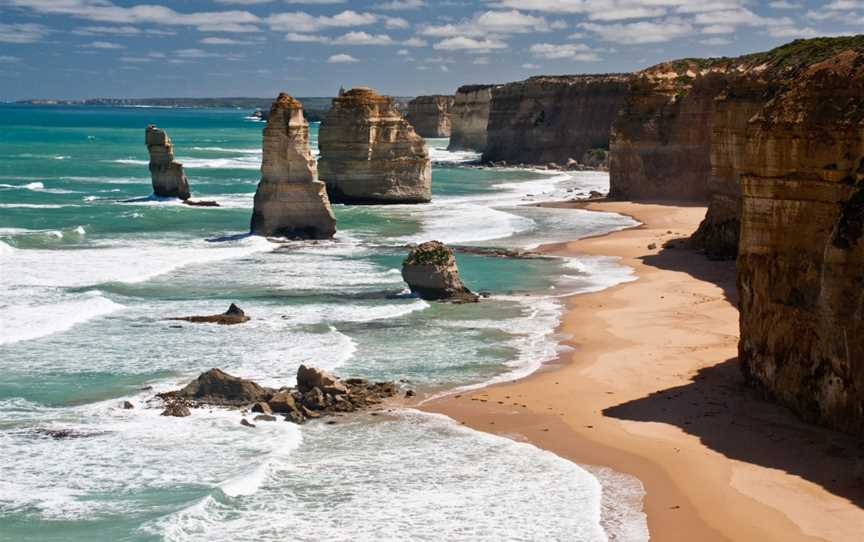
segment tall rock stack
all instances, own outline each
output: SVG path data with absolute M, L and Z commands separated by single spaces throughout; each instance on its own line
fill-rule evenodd
M 451 132 L 448 150 L 473 150 L 479 152 L 483 152 L 486 146 L 488 124 L 493 85 L 466 85 L 458 88 L 451 109 Z
M 408 103 L 406 118 L 420 136 L 426 138 L 446 138 L 451 136 L 451 130 L 450 111 L 455 97 L 444 95 L 417 96 Z
M 750 123 L 743 148 L 741 228 L 738 257 L 738 283 L 741 309 L 739 356 L 745 375 L 805 417 L 864 436 L 864 40 L 860 36 L 833 43 L 850 48 L 815 62 L 821 51 L 810 51 L 807 67 L 793 66 L 786 87 Z
M 148 148 L 150 161 L 149 166 L 154 194 L 160 197 L 176 197 L 186 201 L 191 195 L 187 179 L 182 164 L 175 161 L 171 139 L 165 131 L 153 125 L 148 125 L 145 132 L 145 142 Z
M 391 97 L 381 96 L 372 89 L 361 87 L 346 91 L 333 99 L 333 105 L 319 131 L 320 174 L 327 187 L 330 198 L 334 203 L 371 204 L 422 203 L 431 201 L 431 163 L 424 141 L 401 115 Z
M 318 180 L 316 163 L 309 147 L 308 123 L 304 118 L 302 104 L 287 94 L 281 93 L 271 107 L 267 124 L 263 131 L 263 156 L 260 181 L 255 195 L 251 227 L 252 234 L 292 238 L 319 239 L 332 237 L 336 230 L 336 220 L 331 208 L 324 183 Z
M 584 157 L 589 151 L 609 148 L 610 130 L 627 93 L 630 79 L 629 73 L 573 76 L 539 76 L 493 88 L 488 118 L 486 146 L 483 151 L 483 161 L 537 164 L 555 163 L 564 164 L 570 159 L 585 161 Z

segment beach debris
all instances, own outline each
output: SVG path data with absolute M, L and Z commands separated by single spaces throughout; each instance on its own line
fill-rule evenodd
M 412 250 L 404 261 L 402 267 L 402 276 L 413 293 L 426 300 L 438 300 L 459 303 L 479 302 L 479 296 L 470 291 L 461 281 L 453 252 L 450 248 L 438 241 L 429 241 L 419 245 Z
M 251 411 L 261 413 L 255 420 L 276 420 L 275 414 L 282 415 L 285 420 L 297 423 L 316 418 L 363 410 L 382 403 L 386 399 L 397 395 L 397 385 L 393 382 L 382 382 L 370 383 L 364 379 L 357 378 L 341 379 L 321 369 L 301 365 L 297 374 L 297 387 L 270 388 L 261 386 L 253 381 L 233 376 L 217 368 L 209 370 L 182 389 L 161 393 L 156 396 L 166 405 L 164 415 L 188 415 L 189 409 L 213 406 L 244 408 L 252 404 Z M 174 410 L 188 414 L 173 414 Z
M 234 325 L 246 322 L 250 320 L 243 310 L 239 308 L 236 304 L 232 303 L 226 312 L 220 314 L 205 316 L 194 316 L 172 317 L 167 320 L 186 321 L 194 323 L 214 323 L 222 325 Z

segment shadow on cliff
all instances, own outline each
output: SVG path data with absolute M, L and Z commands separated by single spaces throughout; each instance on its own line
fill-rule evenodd
M 722 261 L 710 260 L 704 255 L 686 247 L 689 243 L 688 238 L 681 238 L 671 237 L 666 241 L 677 248 L 662 248 L 659 253 L 643 256 L 639 258 L 644 264 L 660 269 L 685 273 L 699 280 L 714 284 L 722 289 L 725 297 L 731 304 L 737 306 L 738 298 L 736 283 L 736 266 L 734 261 Z
M 710 367 L 701 369 L 688 384 L 656 392 L 646 397 L 605 409 L 604 415 L 623 420 L 671 424 L 696 437 L 706 446 L 730 458 L 770 468 L 782 470 L 817 484 L 836 495 L 844 497 L 859 506 L 864 506 L 864 440 L 809 424 L 799 420 L 792 412 L 763 398 L 759 391 L 747 385 L 739 369 L 737 357 Z

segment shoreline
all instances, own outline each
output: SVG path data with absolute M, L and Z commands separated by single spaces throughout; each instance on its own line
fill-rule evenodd
M 581 254 L 619 257 L 621 264 L 631 267 L 638 279 L 596 292 L 568 296 L 558 332 L 570 338 L 561 342 L 571 348 L 526 378 L 427 400 L 418 409 L 443 414 L 468 427 L 531 443 L 580 464 L 607 467 L 639 478 L 645 489 L 644 506 L 652 540 L 730 540 L 835 541 L 858 540 L 864 524 L 864 487 L 849 474 L 860 471 L 855 452 L 858 443 L 851 437 L 803 423 L 786 410 L 763 399 L 743 382 L 736 360 L 738 330 L 734 262 L 713 262 L 688 249 L 663 249 L 664 241 L 688 237 L 704 216 L 705 208 L 694 204 L 595 202 L 562 202 L 553 206 L 619 213 L 635 218 L 643 225 L 574 241 L 544 245 L 539 250 L 551 255 L 573 256 Z

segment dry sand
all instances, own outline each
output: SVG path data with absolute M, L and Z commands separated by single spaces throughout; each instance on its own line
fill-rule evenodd
M 529 442 L 581 464 L 602 465 L 638 477 L 646 487 L 645 508 L 652 540 L 704 542 L 717 540 L 794 542 L 803 540 L 864 541 L 864 491 L 861 440 L 801 423 L 787 410 L 767 401 L 744 383 L 737 366 L 738 313 L 736 307 L 734 263 L 711 262 L 691 250 L 663 249 L 663 242 L 688 236 L 704 216 L 705 207 L 617 202 L 601 202 L 577 206 L 632 215 L 644 226 L 595 238 L 544 247 L 548 253 L 611 255 L 635 270 L 639 280 L 599 292 L 570 297 L 560 330 L 573 349 L 528 378 L 426 403 L 423 409 L 447 415 L 471 427 Z

